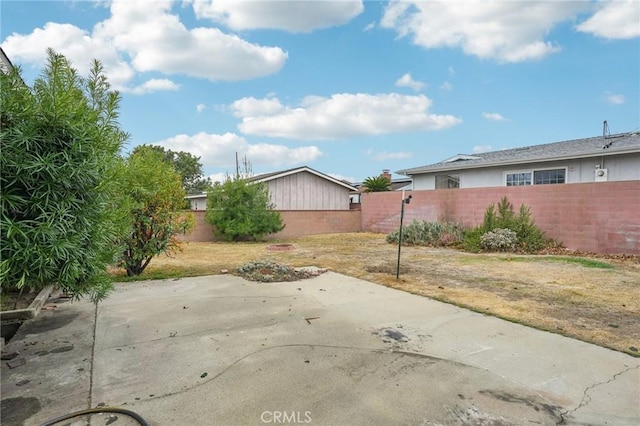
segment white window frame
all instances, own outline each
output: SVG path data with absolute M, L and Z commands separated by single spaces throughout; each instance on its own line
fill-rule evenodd
M 529 169 L 525 170 L 511 170 L 503 172 L 503 185 L 507 187 L 507 175 L 514 174 L 520 174 L 529 173 L 531 176 L 531 185 L 533 185 L 533 171 L 532 169 Z M 521 186 L 529 186 L 527 185 L 518 185 Z
M 550 170 L 564 170 L 565 174 L 565 180 L 564 184 L 568 183 L 568 167 L 548 167 L 544 168 L 529 169 L 517 170 L 509 170 L 503 172 L 503 185 L 507 187 L 507 175 L 511 174 L 515 174 L 530 173 L 531 175 L 531 185 L 519 185 L 522 186 L 531 186 L 535 185 L 535 172 L 545 171 Z M 547 185 L 545 184 L 537 184 L 540 185 Z

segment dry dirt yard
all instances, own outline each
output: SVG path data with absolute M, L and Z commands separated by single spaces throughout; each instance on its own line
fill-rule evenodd
M 167 276 L 217 274 L 224 269 L 232 273 L 244 263 L 257 260 L 272 260 L 296 266 L 317 266 L 340 273 L 468 308 L 480 312 L 586 341 L 638 356 L 640 348 L 640 261 L 638 257 L 622 259 L 595 259 L 612 266 L 607 269 L 587 266 L 570 260 L 580 259 L 554 256 L 499 254 L 473 254 L 454 250 L 423 247 L 402 247 L 400 280 L 396 280 L 397 245 L 386 243 L 384 234 L 354 233 L 311 236 L 295 239 L 262 243 L 186 243 L 183 251 L 170 258 L 163 256 L 153 260 L 145 273 L 159 273 Z

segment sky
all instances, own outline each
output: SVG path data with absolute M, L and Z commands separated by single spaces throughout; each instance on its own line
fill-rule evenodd
M 235 171 L 236 154 L 247 157 L 255 174 L 306 166 L 339 179 L 357 183 L 386 169 L 394 171 L 438 162 L 460 153 L 469 154 L 602 135 L 605 119 L 611 134 L 640 130 L 640 1 L 377 1 L 346 0 L 284 1 L 208 0 L 0 1 L 0 45 L 29 85 L 42 71 L 48 47 L 66 56 L 85 77 L 94 58 L 101 61 L 112 87 L 121 93 L 120 126 L 131 135 L 122 154 L 141 144 L 154 144 L 176 151 L 186 151 L 201 158 L 205 175 L 217 180 Z

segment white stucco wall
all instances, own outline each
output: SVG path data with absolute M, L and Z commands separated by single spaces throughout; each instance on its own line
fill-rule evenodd
M 520 166 L 516 165 L 477 169 L 432 173 L 413 176 L 415 190 L 435 189 L 435 174 L 460 174 L 460 188 L 471 188 L 505 186 L 505 173 L 546 169 L 566 168 L 566 183 L 572 183 L 595 182 L 596 164 L 601 166 L 608 171 L 608 181 L 640 180 L 640 153 L 615 156 L 596 157 L 581 159 L 527 164 Z

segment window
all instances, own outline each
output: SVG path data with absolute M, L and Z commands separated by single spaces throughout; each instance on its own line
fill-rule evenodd
M 559 184 L 566 183 L 566 169 L 550 169 L 529 171 L 507 172 L 505 175 L 505 180 L 506 186 L 516 186 L 550 184 Z
M 522 172 L 518 173 L 506 173 L 506 186 L 516 186 L 531 185 L 531 172 Z
M 534 171 L 534 182 L 536 185 L 541 184 L 556 184 L 565 183 L 565 169 L 555 169 L 553 170 L 546 170 Z
M 435 189 L 443 189 L 460 188 L 460 178 L 458 174 L 454 174 L 450 175 L 435 175 Z

